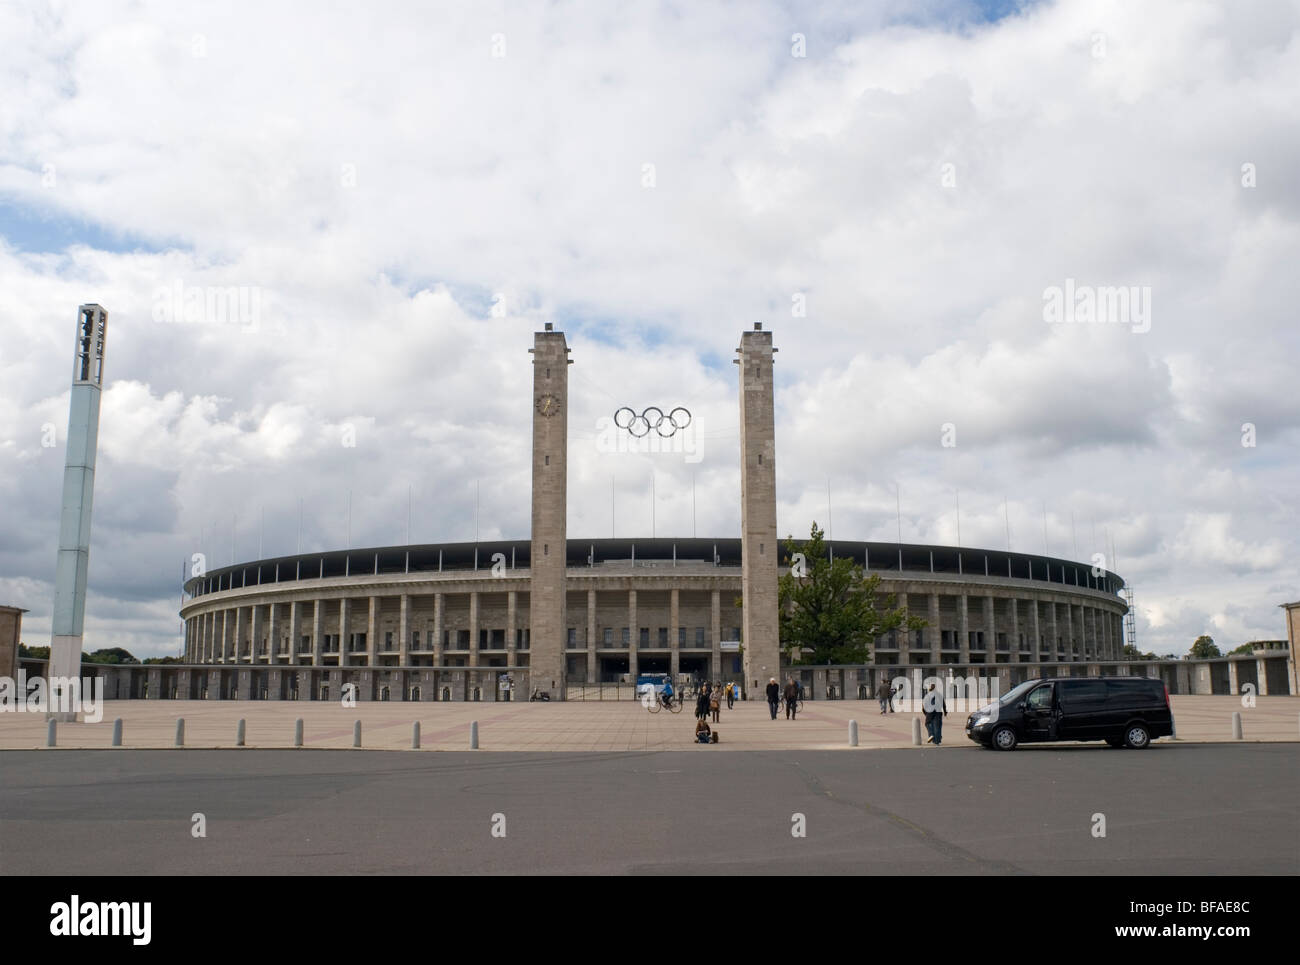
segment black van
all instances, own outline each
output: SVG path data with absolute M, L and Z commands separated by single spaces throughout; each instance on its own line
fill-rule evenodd
M 1105 740 L 1114 747 L 1146 748 L 1153 738 L 1173 735 L 1173 718 L 1167 689 L 1162 681 L 1143 677 L 1069 677 L 1031 680 L 1014 688 L 996 702 L 971 713 L 966 725 L 966 736 L 986 747 L 1012 751 L 1020 742 L 1080 741 Z

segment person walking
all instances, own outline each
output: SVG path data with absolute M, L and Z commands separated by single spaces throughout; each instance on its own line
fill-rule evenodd
M 883 679 L 875 692 L 880 706 L 880 714 L 883 715 L 892 710 L 891 699 L 893 695 L 893 691 L 887 681 Z
M 697 697 L 696 703 L 695 716 L 700 720 L 706 719 L 708 715 L 709 701 L 707 688 L 701 688 Z
M 726 686 L 726 698 L 728 710 L 732 710 L 734 706 L 734 702 L 736 698 L 736 693 L 737 685 L 733 683 Z
M 714 723 L 719 723 L 720 709 L 722 699 L 721 684 L 712 691 L 709 708 L 712 714 Z
M 773 720 L 777 719 L 779 699 L 780 699 L 780 688 L 775 677 L 771 677 L 766 689 L 766 698 L 769 705 L 770 713 Z
M 945 696 L 943 692 L 937 690 L 935 684 L 932 683 L 923 700 L 927 731 L 930 735 L 926 742 L 938 745 L 942 743 L 942 720 L 947 713 Z
M 788 679 L 788 683 L 784 691 L 784 695 L 786 702 L 786 719 L 792 720 L 796 719 L 797 705 L 799 698 L 799 689 L 792 677 Z

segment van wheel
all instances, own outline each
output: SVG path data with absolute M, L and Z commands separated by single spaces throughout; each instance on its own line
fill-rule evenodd
M 1005 725 L 996 729 L 991 736 L 991 745 L 998 750 L 1009 751 L 1016 749 L 1018 741 L 1014 728 Z
M 1144 724 L 1136 723 L 1129 725 L 1126 729 L 1124 742 L 1127 747 L 1135 749 L 1142 749 L 1148 747 L 1150 742 L 1150 737 L 1149 732 Z

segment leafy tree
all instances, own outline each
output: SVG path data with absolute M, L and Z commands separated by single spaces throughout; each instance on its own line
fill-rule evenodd
M 1203 634 L 1196 639 L 1188 653 L 1188 657 L 1196 659 L 1205 659 L 1223 656 L 1211 637 Z
M 174 656 L 145 658 L 142 662 L 144 664 L 178 664 L 183 662 L 182 658 Z
M 137 664 L 141 662 L 123 648 L 107 648 L 97 650 L 89 654 L 82 653 L 82 662 L 106 664 Z
M 1254 650 L 1252 643 L 1244 643 L 1233 650 L 1229 652 L 1228 656 L 1240 654 L 1252 654 Z
M 1134 660 L 1146 660 L 1159 659 L 1156 654 L 1149 652 L 1140 652 L 1137 647 L 1126 643 L 1121 650 L 1125 659 Z
M 18 656 L 21 658 L 42 659 L 48 660 L 50 656 L 50 648 L 47 646 L 30 647 L 20 643 Z
M 802 554 L 804 575 L 798 577 L 793 567 L 779 578 L 779 623 L 781 644 L 790 648 L 792 662 L 798 662 L 798 648 L 812 649 L 810 662 L 843 664 L 864 663 L 871 661 L 871 647 L 874 639 L 894 629 L 918 630 L 928 625 L 923 618 L 906 614 L 894 595 L 887 597 L 882 608 L 877 608 L 879 574 L 868 574 L 851 557 L 828 560 L 823 531 L 813 521 L 809 540 L 799 545 L 789 536 L 785 545 L 787 556 L 782 563 L 789 566 L 798 554 Z

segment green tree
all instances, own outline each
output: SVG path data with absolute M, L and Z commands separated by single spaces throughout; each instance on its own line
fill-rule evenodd
M 1233 650 L 1229 652 L 1228 656 L 1240 654 L 1252 654 L 1254 650 L 1252 643 L 1244 643 Z
M 89 654 L 82 653 L 82 662 L 106 664 L 137 664 L 141 662 L 123 648 L 107 648 L 97 650 Z
M 48 660 L 50 655 L 50 648 L 46 646 L 29 647 L 20 643 L 18 656 L 21 658 L 42 659 Z
M 1196 639 L 1188 653 L 1188 657 L 1196 659 L 1205 659 L 1223 656 L 1211 637 L 1203 634 Z
M 1139 651 L 1137 647 L 1126 643 L 1122 649 L 1124 659 L 1135 660 L 1143 660 L 1158 659 L 1154 653 Z
M 799 545 L 789 536 L 785 545 L 787 555 L 782 563 L 791 567 L 779 580 L 780 641 L 789 649 L 792 662 L 799 662 L 798 647 L 814 651 L 808 662 L 846 664 L 870 662 L 872 641 L 893 629 L 918 630 L 928 625 L 923 618 L 906 614 L 893 595 L 886 597 L 883 606 L 878 607 L 880 574 L 866 574 L 863 568 L 850 558 L 828 559 L 823 532 L 813 521 L 809 540 Z M 800 562 L 801 577 L 792 564 Z

